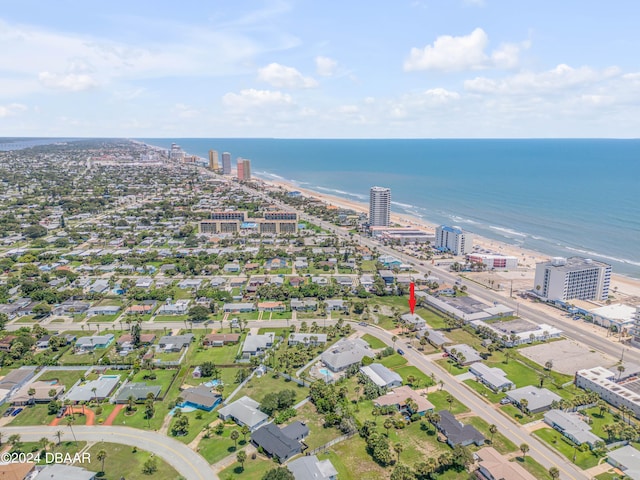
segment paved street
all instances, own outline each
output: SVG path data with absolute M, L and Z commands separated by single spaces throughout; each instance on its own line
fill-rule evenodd
M 189 480 L 203 480 L 218 479 L 218 477 L 207 462 L 198 454 L 182 443 L 165 436 L 152 432 L 125 427 L 103 426 L 74 426 L 73 431 L 78 441 L 98 442 L 102 441 L 134 446 L 140 449 L 146 450 L 161 458 L 176 469 L 183 476 Z M 43 437 L 47 437 L 52 441 L 56 441 L 55 432 L 63 431 L 62 441 L 70 441 L 74 440 L 69 427 L 22 426 L 20 427 L 3 427 L 2 432 L 6 438 L 15 433 L 20 434 L 22 441 L 37 441 Z

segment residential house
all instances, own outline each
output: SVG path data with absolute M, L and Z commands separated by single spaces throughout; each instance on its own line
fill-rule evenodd
M 289 284 L 293 287 L 298 287 L 303 284 L 305 283 L 305 278 L 297 276 L 296 276 L 288 278 Z
M 322 362 L 333 372 L 339 372 L 345 370 L 352 365 L 359 365 L 362 360 L 365 356 L 372 358 L 375 356 L 371 350 L 367 342 L 358 338 L 354 339 L 342 338 L 326 351 L 322 353 L 321 358 Z
M 218 411 L 219 418 L 224 421 L 229 420 L 233 420 L 240 426 L 248 426 L 252 431 L 265 424 L 268 420 L 268 415 L 258 409 L 259 403 L 247 396 L 244 396 L 230 404 L 225 406 Z
M 186 389 L 180 393 L 184 401 L 177 405 L 180 407 L 188 407 L 195 408 L 209 412 L 211 412 L 218 404 L 222 402 L 222 398 L 220 394 L 214 392 L 209 388 L 202 385 L 197 387 Z
M 261 355 L 269 348 L 273 345 L 275 336 L 274 332 L 266 332 L 268 333 L 254 335 L 248 334 L 245 339 L 242 349 L 242 355 L 246 358 L 257 355 Z
M 120 310 L 120 306 L 116 305 L 105 305 L 103 306 L 98 306 L 92 307 L 87 310 L 87 317 L 99 316 L 116 315 Z
M 91 352 L 97 349 L 103 349 L 107 348 L 114 342 L 115 336 L 112 334 L 106 334 L 104 335 L 99 335 L 87 336 L 78 338 L 76 342 L 75 347 L 76 352 L 81 354 Z
M 522 400 L 527 399 L 527 410 L 533 414 L 548 410 L 550 409 L 553 402 L 559 402 L 561 397 L 545 388 L 540 388 L 533 386 L 527 386 L 508 391 L 506 397 L 519 407 L 521 407 Z
M 158 315 L 184 315 L 188 313 L 189 308 L 191 301 L 190 299 L 181 299 L 174 302 L 167 300 L 165 304 L 161 305 L 158 309 L 156 313 Z
M 142 333 L 140 336 L 140 345 L 150 345 L 154 342 L 156 338 L 155 334 L 146 334 Z M 131 343 L 133 340 L 132 335 L 127 333 L 120 336 L 116 342 L 118 345 L 122 345 L 126 343 Z
M 96 480 L 98 477 L 96 472 L 89 471 L 83 468 L 59 463 L 53 463 L 42 467 L 37 474 L 32 480 Z
M 178 288 L 183 289 L 198 289 L 202 285 L 203 281 L 202 279 L 183 279 L 177 284 Z
M 378 273 L 386 285 L 390 285 L 394 283 L 395 279 L 395 275 L 393 271 L 389 270 L 379 270 Z
M 109 397 L 116 388 L 120 380 L 120 375 L 101 375 L 98 379 L 81 383 L 72 387 L 66 395 L 65 399 L 75 403 L 92 400 L 101 401 Z
M 338 285 L 348 287 L 352 287 L 354 282 L 353 278 L 348 276 L 338 276 L 334 278 L 336 279 L 335 280 Z
M 277 301 L 269 301 L 267 302 L 262 302 L 258 303 L 258 310 L 265 312 L 277 312 L 281 313 L 286 311 L 286 306 L 283 302 Z
M 482 480 L 537 480 L 534 476 L 526 470 L 517 462 L 512 462 L 492 447 L 483 447 L 474 454 L 478 460 L 478 469 L 475 474 Z
M 344 300 L 340 299 L 328 299 L 326 300 L 325 301 L 326 309 L 329 311 L 346 311 L 348 310 L 348 306 Z
M 485 442 L 485 438 L 482 433 L 477 430 L 474 426 L 463 424 L 457 420 L 453 414 L 446 410 L 439 411 L 440 420 L 437 425 L 438 430 L 447 438 L 447 442 L 452 448 L 456 445 L 468 446 L 472 444 L 479 446 L 483 445 Z
M 65 385 L 56 383 L 54 384 L 50 381 L 35 381 L 22 386 L 15 394 L 12 398 L 12 405 L 26 405 L 36 403 L 49 403 L 50 401 L 58 399 L 65 389 Z M 30 389 L 33 389 L 34 395 L 29 395 Z
M 152 286 L 153 282 L 153 279 L 149 277 L 144 277 L 136 279 L 135 287 L 138 288 L 144 289 L 148 289 Z
M 406 325 L 409 330 L 414 331 L 426 328 L 426 322 L 420 315 L 413 313 L 408 313 L 401 315 L 401 321 Z
M 13 335 L 7 335 L 1 339 L 0 340 L 0 351 L 3 352 L 9 352 L 14 341 L 16 340 L 17 336 Z
M 306 299 L 301 300 L 297 299 L 293 299 L 290 301 L 291 311 L 301 311 L 305 312 L 310 311 L 317 311 L 318 302 L 316 300 Z
M 325 286 L 329 284 L 329 277 L 323 276 L 316 276 L 311 278 L 312 283 L 320 285 Z
M 463 365 L 469 365 L 475 362 L 481 361 L 482 358 L 478 352 L 472 347 L 468 345 L 464 344 L 459 344 L 451 346 L 446 346 L 445 351 L 454 359 L 459 363 Z
M 220 347 L 229 344 L 233 344 L 238 343 L 241 336 L 240 334 L 222 334 L 224 333 L 214 334 L 213 333 L 205 336 L 203 340 L 203 345 L 206 346 Z
M 476 362 L 469 367 L 469 372 L 475 375 L 477 380 L 484 384 L 495 392 L 509 390 L 515 387 L 514 383 L 506 377 L 506 373 L 501 369 L 497 367 L 490 367 L 480 362 Z
M 28 462 L 5 463 L 0 463 L 0 478 L 8 480 L 31 480 L 37 473 L 35 469 L 36 468 L 36 464 L 32 462 Z
M 591 432 L 591 426 L 584 421 L 583 416 L 576 412 L 567 412 L 557 409 L 552 409 L 544 414 L 544 421 L 553 428 L 578 445 L 585 443 L 592 449 L 597 441 L 603 440 L 599 437 Z
M 144 382 L 139 383 L 128 383 L 117 393 L 115 401 L 116 404 L 123 404 L 128 402 L 130 397 L 133 397 L 136 403 L 144 402 L 149 396 L 151 394 L 154 400 L 158 397 L 162 389 L 162 387 L 158 385 L 148 385 Z
M 379 363 L 372 363 L 372 364 L 360 367 L 360 372 L 366 376 L 375 384 L 380 387 L 389 388 L 397 387 L 402 385 L 402 377 L 397 373 L 391 370 Z
M 320 461 L 316 455 L 307 455 L 296 459 L 288 463 L 287 467 L 296 480 L 338 480 L 338 473 L 337 471 L 329 459 L 327 459 Z
M 78 301 L 68 300 L 53 309 L 53 314 L 58 316 L 63 315 L 81 314 L 86 312 L 90 307 L 90 303 L 86 302 Z
M 434 405 L 425 397 L 421 395 L 416 391 L 407 386 L 401 386 L 379 397 L 373 401 L 374 405 L 382 407 L 383 406 L 394 406 L 403 414 L 414 415 L 412 414 L 424 415 L 426 412 L 434 410 Z M 413 406 L 407 405 L 407 400 L 412 399 Z
M 228 263 L 224 265 L 223 270 L 228 273 L 236 273 L 240 272 L 240 265 L 237 263 Z
M 267 424 L 256 430 L 251 435 L 251 443 L 258 448 L 262 448 L 265 453 L 277 459 L 280 463 L 284 463 L 290 458 L 302 452 L 303 448 L 301 441 L 308 435 L 309 431 L 308 427 L 300 422 L 295 422 L 288 426 L 281 428 L 272 423 Z
M 430 344 L 437 348 L 442 348 L 446 343 L 451 343 L 453 342 L 440 331 L 427 328 L 417 332 L 417 338 L 420 339 L 424 336 Z
M 223 311 L 227 313 L 246 313 L 256 311 L 256 306 L 252 303 L 246 302 L 244 303 L 225 303 L 223 306 Z
M 183 349 L 189 346 L 195 337 L 193 334 L 183 334 L 174 336 L 170 335 L 161 337 L 158 344 L 158 348 L 166 352 L 179 352 Z
M 640 451 L 631 445 L 628 445 L 621 448 L 609 452 L 607 458 L 608 463 L 622 471 L 624 475 L 634 480 L 640 480 Z

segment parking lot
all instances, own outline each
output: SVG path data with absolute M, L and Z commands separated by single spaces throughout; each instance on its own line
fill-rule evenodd
M 560 340 L 546 343 L 524 348 L 519 350 L 522 355 L 534 361 L 543 367 L 548 360 L 553 361 L 553 370 L 570 375 L 574 375 L 576 371 L 600 366 L 609 367 L 615 364 L 615 360 L 608 356 L 599 352 L 590 349 L 571 340 Z

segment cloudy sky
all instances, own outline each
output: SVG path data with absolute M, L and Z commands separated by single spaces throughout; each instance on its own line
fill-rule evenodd
M 0 136 L 243 137 L 343 138 L 560 137 L 640 137 L 640 3 L 635 0 L 608 2 L 597 0 L 380 0 L 149 1 L 25 0 L 4 3 L 0 12 Z

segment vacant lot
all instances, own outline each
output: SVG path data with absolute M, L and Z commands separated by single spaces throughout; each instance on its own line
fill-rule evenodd
M 527 358 L 532 360 L 542 366 L 550 359 L 553 363 L 553 370 L 569 375 L 574 375 L 577 370 L 591 368 L 603 365 L 607 366 L 612 365 L 616 362 L 608 356 L 570 340 L 562 340 L 519 349 L 518 352 Z

